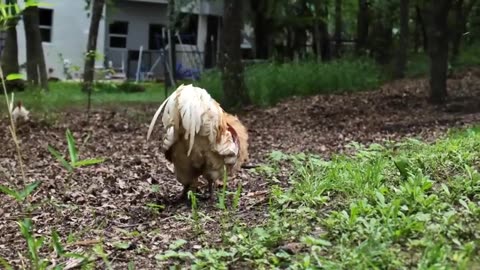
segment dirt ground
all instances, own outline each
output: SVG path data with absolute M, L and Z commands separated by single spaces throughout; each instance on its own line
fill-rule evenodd
M 220 240 L 218 233 L 217 210 L 213 202 L 199 202 L 200 211 L 214 219 L 204 224 L 208 230 L 201 238 L 196 237 L 189 220 L 191 212 L 185 205 L 171 204 L 172 200 L 181 193 L 181 188 L 165 165 L 165 161 L 159 149 L 161 132 L 157 131 L 152 141 L 145 142 L 148 125 L 158 105 L 139 105 L 128 107 L 95 110 L 88 125 L 85 121 L 85 116 L 81 111 L 69 110 L 47 120 L 41 119 L 33 113 L 33 121 L 18 130 L 28 181 L 41 180 L 43 185 L 33 194 L 32 202 L 38 206 L 33 213 L 36 234 L 49 237 L 52 229 L 58 230 L 64 244 L 69 239 L 66 249 L 73 252 L 89 250 L 96 242 L 103 241 L 115 269 L 126 269 L 125 265 L 130 261 L 134 261 L 137 269 L 154 269 L 157 265 L 154 256 L 168 249 L 169 244 L 176 239 L 189 239 L 188 247 L 193 250 L 217 244 Z M 327 158 L 332 153 L 345 152 L 345 145 L 352 141 L 367 143 L 413 136 L 431 140 L 444 133 L 447 128 L 465 126 L 480 122 L 480 71 L 471 70 L 454 75 L 448 82 L 450 96 L 447 105 L 437 107 L 426 103 L 428 81 L 421 79 L 397 81 L 386 85 L 377 91 L 338 95 L 329 95 L 292 99 L 267 109 L 249 108 L 238 114 L 249 130 L 251 164 L 263 164 L 271 151 L 279 150 L 293 153 L 303 151 L 316 153 Z M 264 218 L 263 213 L 270 182 L 252 171 L 242 170 L 229 184 L 228 189 L 233 191 L 240 182 L 243 188 L 239 212 L 246 224 L 259 224 Z M 0 255 L 15 265 L 20 265 L 20 253 L 25 254 L 26 246 L 16 223 L 24 214 L 15 201 L 0 194 Z M 79 169 L 70 176 L 46 149 L 49 144 L 66 153 L 65 131 L 71 129 L 79 147 L 80 158 L 107 157 L 104 164 Z M 8 133 L 7 118 L 2 118 L 0 125 L 0 132 L 3 142 L 0 146 L 0 183 L 4 185 L 13 183 L 21 185 L 20 171 L 15 156 L 14 144 Z M 113 244 L 120 241 L 131 244 L 126 250 L 115 248 Z M 153 204 L 166 206 L 156 211 L 147 205 Z

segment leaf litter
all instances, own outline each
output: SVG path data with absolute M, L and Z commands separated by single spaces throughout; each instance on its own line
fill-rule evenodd
M 219 210 L 214 202 L 199 201 L 199 211 L 211 218 L 204 221 L 204 237 L 198 237 L 192 225 L 192 211 L 184 205 L 171 203 L 180 193 L 182 188 L 169 169 L 159 147 L 161 132 L 159 128 L 154 139 L 146 143 L 146 131 L 157 106 L 141 104 L 118 108 L 99 108 L 92 113 L 90 122 L 86 124 L 84 112 L 72 109 L 58 114 L 53 120 L 37 119 L 28 125 L 18 127 L 28 183 L 39 180 L 43 183 L 31 199 L 38 207 L 33 214 L 35 234 L 49 238 L 53 230 L 57 231 L 66 250 L 73 251 L 85 251 L 102 242 L 114 268 L 125 268 L 132 260 L 138 269 L 148 269 L 158 267 L 155 256 L 169 250 L 172 245 L 181 243 L 188 250 L 216 246 L 220 241 Z M 347 145 L 353 141 L 368 144 L 417 136 L 429 142 L 445 133 L 449 128 L 469 126 L 480 122 L 480 71 L 466 70 L 448 81 L 450 97 L 446 105 L 438 106 L 430 105 L 427 101 L 428 80 L 422 79 L 404 79 L 387 84 L 377 91 L 292 98 L 269 108 L 247 108 L 238 115 L 249 129 L 251 164 L 265 164 L 271 151 L 281 151 L 290 153 L 309 152 L 328 158 L 335 153 L 348 153 Z M 276 182 L 251 170 L 243 170 L 228 183 L 228 191 L 235 191 L 239 183 L 243 187 L 237 214 L 244 223 L 252 226 L 265 220 L 269 186 L 274 183 L 286 185 L 289 172 L 286 164 L 281 171 L 282 176 Z M 0 255 L 15 265 L 20 264 L 18 253 L 26 251 L 26 246 L 15 221 L 26 215 L 13 200 L 1 194 Z M 50 155 L 46 147 L 50 144 L 67 156 L 64 134 L 67 127 L 71 130 L 79 149 L 80 159 L 103 157 L 108 158 L 102 165 L 80 168 L 71 175 Z M 8 120 L 3 118 L 0 133 L 4 139 L 0 147 L 0 184 L 5 185 L 22 185 L 13 142 L 7 130 Z M 296 243 L 288 243 L 279 248 L 293 253 L 302 247 Z M 222 188 L 217 187 L 217 195 Z

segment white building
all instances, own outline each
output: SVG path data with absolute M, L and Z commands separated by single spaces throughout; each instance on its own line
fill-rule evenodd
M 165 28 L 168 24 L 168 0 L 116 0 L 114 6 L 108 6 L 104 10 L 104 14 L 100 23 L 97 45 L 97 49 L 101 57 L 96 60 L 96 68 L 110 67 L 132 79 L 136 78 L 140 51 L 142 47 L 142 56 L 140 70 L 143 75 L 149 74 L 154 77 L 163 78 L 164 70 L 162 63 L 162 50 L 165 46 Z M 47 5 L 40 7 L 40 23 L 45 59 L 49 76 L 64 79 L 70 75 L 74 78 L 80 78 L 83 71 L 84 58 L 90 23 L 89 10 L 85 10 L 85 0 L 43 0 Z M 192 0 L 191 4 L 182 9 L 182 20 L 185 24 L 184 30 L 180 34 L 182 46 L 176 36 L 170 37 L 177 42 L 176 48 L 177 64 L 182 66 L 182 71 L 189 69 L 200 69 L 213 66 L 216 60 L 220 28 L 220 23 L 223 10 L 223 1 L 215 0 Z M 17 25 L 20 66 L 26 62 L 26 49 L 24 29 L 22 21 Z M 65 62 L 69 65 L 68 72 L 64 71 Z

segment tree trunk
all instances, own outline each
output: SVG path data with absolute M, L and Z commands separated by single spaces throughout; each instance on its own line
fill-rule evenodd
M 445 102 L 447 97 L 447 75 L 448 63 L 449 41 L 448 25 L 447 18 L 452 0 L 438 0 L 433 3 L 429 3 L 426 8 L 427 28 L 429 44 L 428 52 L 430 57 L 430 101 L 435 104 L 440 104 Z
M 259 59 L 268 59 L 270 56 L 270 30 L 268 24 L 272 23 L 262 17 L 265 15 L 257 14 L 255 21 L 255 29 L 254 27 L 256 58 Z
M 369 27 L 369 12 L 368 1 L 366 0 L 359 0 L 359 8 L 357 16 L 357 34 L 355 52 L 356 50 L 357 55 L 362 54 L 363 54 L 367 44 L 368 33 Z
M 254 25 L 255 47 L 255 57 L 258 59 L 267 59 L 271 56 L 270 47 L 272 21 L 266 18 L 265 14 L 266 4 L 264 0 L 251 0 L 250 2 L 252 9 L 254 13 Z
M 221 56 L 222 70 L 222 76 L 224 97 L 222 102 L 225 107 L 230 107 L 246 105 L 250 103 L 250 100 L 246 90 L 244 79 L 244 68 L 241 59 L 241 50 L 240 46 L 242 41 L 241 30 L 243 26 L 242 15 L 242 6 L 243 0 L 225 0 L 224 3 L 223 30 L 222 38 L 223 42 L 223 52 Z
M 428 37 L 426 27 L 426 25 L 423 17 L 422 14 L 421 8 L 417 5 L 415 9 L 416 9 L 416 12 L 417 20 L 420 26 L 422 34 L 423 46 L 424 51 L 427 52 L 428 50 Z
M 335 43 L 335 57 L 339 58 L 341 54 L 342 38 L 341 33 L 342 35 L 342 0 L 335 0 L 335 31 L 334 35 Z
M 320 9 L 320 18 L 321 18 L 318 24 L 319 32 L 320 49 L 320 54 L 323 62 L 328 61 L 331 59 L 331 53 L 330 38 L 328 30 L 328 25 L 326 19 L 324 19 L 328 17 L 328 6 L 326 2 L 322 0 L 322 5 Z
M 94 70 L 95 63 L 98 34 L 99 26 L 101 18 L 102 18 L 103 8 L 105 4 L 105 0 L 93 0 L 91 20 L 90 25 L 85 58 L 83 80 L 83 91 L 88 92 L 90 96 L 93 87 L 94 77 L 95 68 Z
M 468 0 L 466 4 L 464 0 L 458 0 L 455 2 L 454 13 L 454 26 L 452 30 L 452 40 L 451 38 L 452 53 L 451 57 L 452 61 L 455 61 L 459 53 L 460 48 L 463 35 L 467 30 L 467 20 L 469 16 L 472 9 L 476 2 L 476 0 Z
M 397 55 L 396 67 L 395 68 L 394 77 L 398 79 L 405 77 L 405 73 L 407 58 L 408 51 L 409 29 L 409 0 L 400 0 L 400 34 Z
M 166 51 L 166 56 L 168 60 L 164 64 L 169 65 L 170 71 L 166 70 L 165 77 L 165 81 L 166 93 L 170 87 L 175 86 L 176 76 L 176 43 L 175 41 L 177 38 L 175 34 L 176 33 L 175 29 L 176 29 L 177 18 L 175 12 L 175 5 L 174 0 L 168 0 L 168 17 L 169 21 L 168 26 L 168 31 L 170 32 L 170 36 L 167 31 L 166 35 L 168 43 L 168 51 Z
M 321 62 L 322 58 L 321 53 L 321 39 L 320 30 L 318 22 L 315 22 L 313 26 L 313 35 L 314 47 L 314 51 L 317 57 L 317 61 L 320 62 Z
M 40 86 L 43 90 L 48 90 L 48 86 L 47 73 L 40 31 L 39 26 L 39 11 L 37 6 L 28 6 L 24 11 L 23 15 L 26 39 L 26 48 L 27 52 L 26 56 L 27 60 L 27 79 L 28 83 L 35 86 Z
M 415 26 L 413 36 L 413 50 L 416 54 L 419 50 L 421 41 L 421 27 L 422 27 L 416 15 L 415 18 Z
M 18 52 L 17 33 L 16 28 L 19 18 L 20 17 L 14 17 L 7 20 L 6 25 L 6 35 L 5 42 L 0 61 L 4 75 L 5 76 L 12 74 L 18 74 L 19 72 Z M 6 81 L 7 90 L 11 91 L 16 90 L 24 90 L 25 86 L 23 80 L 18 80 Z M 11 0 L 7 0 L 6 3 L 8 5 L 15 5 L 16 1 Z M 13 16 L 16 9 L 11 8 L 10 10 Z

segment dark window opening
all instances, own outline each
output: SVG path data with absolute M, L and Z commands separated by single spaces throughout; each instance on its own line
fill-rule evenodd
M 109 44 L 111 48 L 126 48 L 127 46 L 128 26 L 128 22 L 119 21 L 115 21 L 109 25 Z
M 163 39 L 162 32 L 164 31 L 165 27 L 164 25 L 156 24 L 150 24 L 149 27 L 149 49 L 152 50 L 159 50 L 165 46 L 164 43 L 165 42 Z
M 119 37 L 111 36 L 110 39 L 110 47 L 117 48 L 126 48 L 126 43 L 127 41 L 125 37 Z
M 53 15 L 53 10 L 49 9 L 39 8 L 39 26 L 41 34 L 42 42 L 51 42 L 52 38 Z
M 112 34 L 127 35 L 128 33 L 128 22 L 116 21 L 109 25 L 109 33 Z
M 40 30 L 41 38 L 42 42 L 51 42 L 51 29 L 46 29 L 40 28 Z
M 198 44 L 197 43 L 197 38 L 196 40 L 198 28 L 198 15 L 194 14 L 180 13 L 179 18 L 179 22 L 177 26 L 178 27 L 180 36 L 183 44 L 194 45 Z M 178 45 L 179 42 L 177 37 L 175 37 L 175 41 Z

